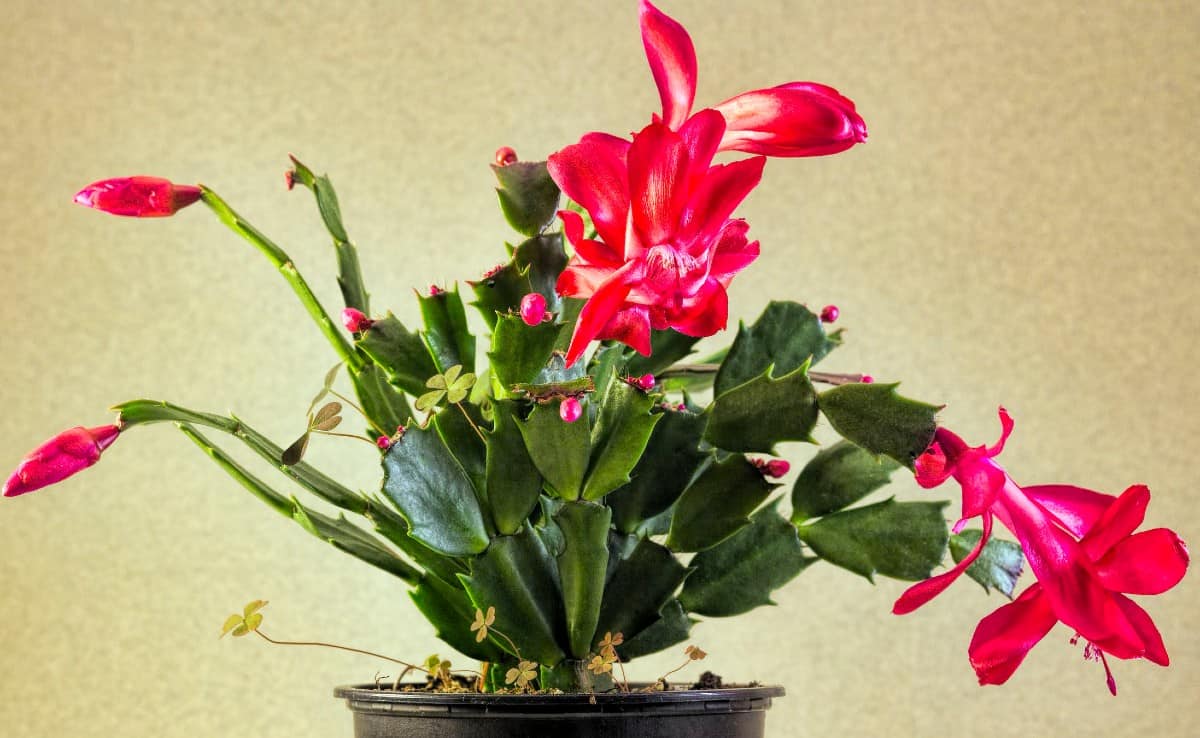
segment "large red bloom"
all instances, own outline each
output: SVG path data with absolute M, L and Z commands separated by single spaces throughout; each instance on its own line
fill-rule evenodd
M 813 82 L 790 82 L 775 87 L 745 92 L 714 107 L 725 118 L 726 126 L 717 149 L 784 157 L 818 156 L 837 153 L 866 140 L 867 132 L 863 119 L 856 112 L 854 103 L 829 86 Z M 693 43 L 683 26 L 646 0 L 641 0 L 640 21 L 643 43 L 662 103 L 662 121 L 674 130 L 679 130 L 691 114 L 697 82 L 697 63 Z
M 761 157 L 715 166 L 711 163 L 725 127 L 721 115 L 709 109 L 690 117 L 678 132 L 657 121 L 635 135 L 631 144 L 604 134 L 591 134 L 549 157 L 548 170 L 564 192 L 589 212 L 599 239 L 586 238 L 582 218 L 575 212 L 561 211 L 565 235 L 576 251 L 556 284 L 561 295 L 588 299 L 579 317 L 567 357 L 568 364 L 577 360 L 591 340 L 619 339 L 644 354 L 650 353 L 650 329 L 672 328 L 689 336 L 709 336 L 725 327 L 728 313 L 726 288 L 734 275 L 758 257 L 758 243 L 746 239 L 747 223 L 729 218 L 735 208 L 760 181 L 764 162 Z
M 1014 426 L 1009 414 L 1001 407 L 1002 437 L 991 447 L 969 447 L 957 434 L 939 427 L 933 445 L 916 463 L 917 482 L 927 489 L 953 477 L 962 487 L 962 517 L 955 528 L 957 532 L 970 518 L 981 517 L 984 532 L 973 551 L 951 570 L 911 586 L 895 603 L 893 610 L 897 615 L 913 611 L 946 589 L 980 554 L 991 533 L 994 518 L 1015 533 L 1038 583 L 981 623 L 972 646 L 972 661 L 982 683 L 1000 683 L 1008 678 L 1029 649 L 1057 622 L 1064 622 L 1088 642 L 1088 654 L 1102 659 L 1105 653 L 1124 659 L 1144 657 L 1165 665 L 1167 655 L 1148 615 L 1120 592 L 1154 594 L 1171 587 L 1182 577 L 1188 562 L 1186 549 L 1174 533 L 1165 529 L 1129 536 L 1141 523 L 1150 494 L 1144 486 L 1131 487 L 1119 498 L 1076 487 L 1057 485 L 1020 487 L 995 460 Z

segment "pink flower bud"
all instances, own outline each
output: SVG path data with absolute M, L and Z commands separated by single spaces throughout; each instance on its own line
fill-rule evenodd
M 529 293 L 522 298 L 520 306 L 520 314 L 522 319 L 527 325 L 534 326 L 540 324 L 545 318 L 547 307 L 547 302 L 545 297 L 539 293 Z
M 435 284 L 430 284 L 428 291 L 430 297 L 436 297 L 441 295 L 446 292 L 442 288 Z
M 864 384 L 870 384 L 875 382 L 874 377 L 868 374 L 863 374 L 860 379 L 860 382 Z
M 518 161 L 517 153 L 511 147 L 505 146 L 498 149 L 495 153 L 494 162 L 496 166 L 507 166 Z
M 579 400 L 574 397 L 568 397 L 560 402 L 559 413 L 561 418 L 564 422 L 573 423 L 577 421 L 582 415 L 582 406 Z
M 822 310 L 820 314 L 820 320 L 824 323 L 832 323 L 836 321 L 840 314 L 839 308 L 835 305 L 827 305 Z
M 114 424 L 92 428 L 76 427 L 60 433 L 24 457 L 15 471 L 6 482 L 3 489 L 4 496 L 11 497 L 27 493 L 56 483 L 95 464 L 103 451 L 115 441 L 120 431 Z
M 626 381 L 630 384 L 646 392 L 653 390 L 657 383 L 653 374 L 648 373 L 638 377 L 629 377 Z
M 131 217 L 163 217 L 172 215 L 180 209 L 196 202 L 201 196 L 200 188 L 188 185 L 177 185 L 165 179 L 146 176 L 135 176 L 98 181 L 80 190 L 73 199 L 76 203 L 112 214 Z
M 782 477 L 790 471 L 790 462 L 780 459 L 772 459 L 765 464 L 765 475 L 770 477 L 777 478 Z
M 392 444 L 391 439 L 387 436 L 380 435 L 376 440 L 376 444 L 381 450 L 385 450 L 389 449 Z
M 285 172 L 285 181 L 287 190 L 289 191 L 293 190 L 296 182 L 295 178 L 296 174 L 295 170 L 289 170 Z
M 356 334 L 366 331 L 373 325 L 374 321 L 357 309 L 348 307 L 342 310 L 342 321 L 345 328 L 352 333 Z

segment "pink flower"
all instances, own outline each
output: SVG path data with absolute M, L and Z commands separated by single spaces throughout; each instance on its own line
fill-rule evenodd
M 115 441 L 121 429 L 114 425 L 91 428 L 77 427 L 62 432 L 25 456 L 4 485 L 3 494 L 7 497 L 18 496 L 54 484 L 91 466 L 99 460 L 101 453 Z
M 1053 613 L 1054 621 L 1064 622 L 1088 642 L 1094 653 L 1107 653 L 1120 658 L 1159 657 L 1161 642 L 1147 616 L 1119 592 L 1149 593 L 1101 571 L 1100 560 L 1139 524 L 1150 495 L 1145 487 L 1131 487 L 1114 505 L 1110 496 L 1075 487 L 1057 485 L 1020 487 L 995 461 L 1013 428 L 1011 416 L 1001 407 L 1002 437 L 991 447 L 969 447 L 959 436 L 944 428 L 938 428 L 933 445 L 916 462 L 917 483 L 929 489 L 952 477 L 962 486 L 962 517 L 954 529 L 958 532 L 970 518 L 982 517 L 983 535 L 971 553 L 949 571 L 913 585 L 894 603 L 895 614 L 911 612 L 941 593 L 975 561 L 990 536 L 994 518 L 1014 532 L 1038 581 L 1033 595 L 1028 590 L 984 630 L 981 643 L 996 640 L 988 635 L 998 622 L 1014 616 L 1017 623 L 1027 625 L 1035 620 L 1021 613 Z M 1169 573 L 1147 574 L 1162 579 L 1186 568 L 1186 550 L 1156 540 L 1157 556 Z M 991 661 L 981 655 L 979 673 L 991 679 L 1008 676 L 1020 659 L 1006 672 L 989 666 Z M 1168 547 L 1179 552 L 1183 566 L 1175 568 L 1163 553 Z M 1010 635 L 1030 635 L 1034 630 L 1016 628 Z M 1132 548 L 1114 555 L 1128 562 Z M 1023 639 L 1025 652 L 1037 640 Z
M 357 334 L 368 330 L 375 322 L 361 311 L 354 308 L 347 307 L 343 309 L 341 317 L 344 326 L 349 332 Z
M 788 157 L 815 156 L 837 153 L 865 140 L 867 136 L 865 123 L 855 110 L 854 103 L 831 87 L 813 82 L 790 82 L 776 87 L 743 93 L 714 106 L 727 123 L 718 145 L 720 151 L 732 150 L 761 155 Z M 679 130 L 691 114 L 696 90 L 697 63 L 693 44 L 685 28 L 646 0 L 641 0 L 640 21 L 644 48 L 662 101 L 662 121 L 674 130 Z
M 647 355 L 650 351 L 650 329 L 672 328 L 689 336 L 709 336 L 726 326 L 728 310 L 726 288 L 734 275 L 758 257 L 759 245 L 746 239 L 747 223 L 728 217 L 760 180 L 765 159 L 758 157 L 723 165 L 710 165 L 725 124 L 720 115 L 710 110 L 693 115 L 678 132 L 661 123 L 653 123 L 634 136 L 631 144 L 596 132 L 548 157 L 549 172 L 564 192 L 588 211 L 600 238 L 585 238 L 582 218 L 571 210 L 558 212 L 575 253 L 555 286 L 562 296 L 587 298 L 566 356 L 569 364 L 577 360 L 592 339 L 616 339 Z
M 201 188 L 188 185 L 178 185 L 161 178 L 145 176 L 133 176 L 99 181 L 89 185 L 78 192 L 73 199 L 76 203 L 112 214 L 131 217 L 162 217 L 169 216 L 200 199 Z
M 1049 512 L 1056 522 L 1081 538 L 1079 543 L 1102 587 L 1117 605 L 1116 611 L 1126 622 L 1111 625 L 1113 631 L 1131 627 L 1142 645 L 1140 652 L 1112 651 L 1088 640 L 1083 656 L 1103 663 L 1109 690 L 1116 695 L 1116 685 L 1104 653 L 1121 658 L 1143 657 L 1156 664 L 1167 666 L 1170 662 L 1162 638 L 1149 615 L 1125 594 L 1154 595 L 1170 589 L 1184 577 L 1189 561 L 1186 545 L 1173 531 L 1162 528 L 1133 533 L 1142 523 L 1150 494 L 1145 486 L 1130 487 L 1118 498 L 1072 487 L 1052 487 L 1026 488 L 1032 499 Z M 1061 619 L 1041 582 L 1032 584 L 1015 601 L 994 611 L 979 623 L 969 647 L 970 660 L 981 684 L 1002 684 L 1011 676 L 1030 650 Z

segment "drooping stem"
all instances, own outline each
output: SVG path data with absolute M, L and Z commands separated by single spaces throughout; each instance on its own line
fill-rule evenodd
M 427 674 L 431 673 L 425 668 L 397 659 L 371 651 L 329 643 L 313 641 L 286 641 L 273 639 L 257 628 L 254 632 L 268 642 L 275 645 L 292 646 L 312 646 L 329 648 L 373 657 L 406 667 L 406 671 L 420 671 Z
M 486 444 L 487 440 L 483 433 L 471 418 L 469 414 L 460 402 L 455 404 L 478 436 L 482 442 Z
M 201 198 L 225 225 L 254 246 L 278 269 L 341 359 L 353 370 L 358 370 L 364 365 L 364 359 L 352 346 L 331 318 L 294 265 L 287 253 L 233 211 L 226 202 L 207 187 L 201 186 Z
M 524 660 L 519 650 L 511 638 L 504 633 L 491 626 L 488 626 L 489 633 L 493 633 L 505 640 L 512 650 L 512 654 L 520 661 Z

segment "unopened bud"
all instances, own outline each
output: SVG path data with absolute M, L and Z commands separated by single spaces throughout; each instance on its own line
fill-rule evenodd
M 518 156 L 514 149 L 507 146 L 499 148 L 495 153 L 494 162 L 497 166 L 506 166 L 518 162 Z
M 522 319 L 527 325 L 532 326 L 540 324 L 545 317 L 547 309 L 547 302 L 545 297 L 538 292 L 526 294 L 522 299 L 520 305 L 520 314 Z
M 366 331 L 373 325 L 374 321 L 357 309 L 348 307 L 342 310 L 342 321 L 345 328 L 352 333 L 356 334 Z
M 567 423 L 574 423 L 582 416 L 582 406 L 579 400 L 574 397 L 567 397 L 561 401 L 559 409 L 560 418 Z
M 840 314 L 839 308 L 835 305 L 827 305 L 821 310 L 820 317 L 821 322 L 826 323 L 832 323 L 837 320 Z

